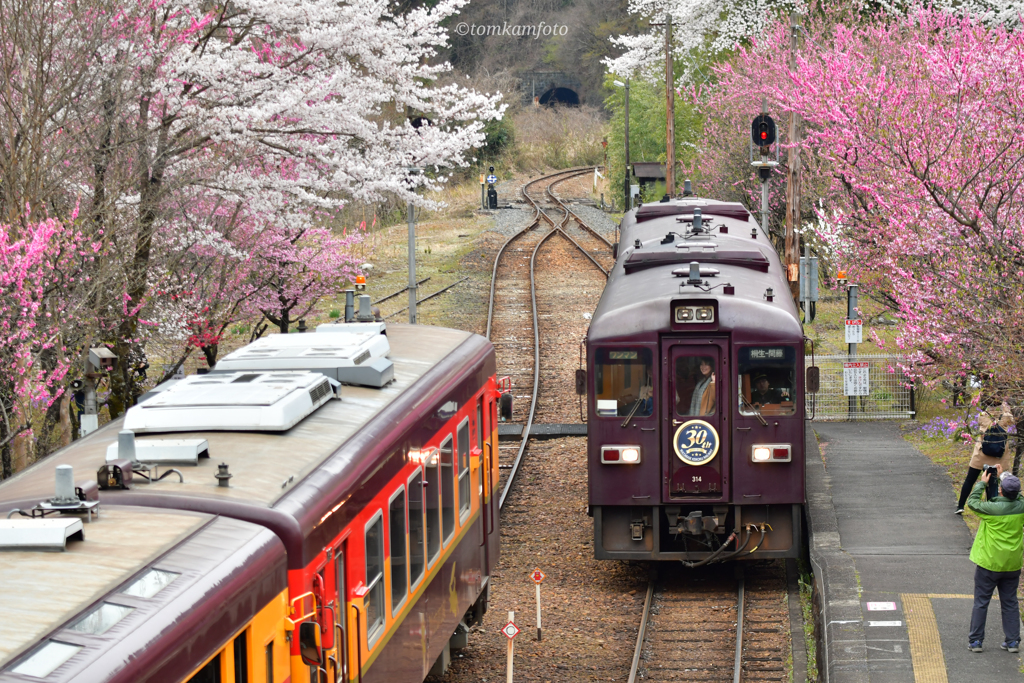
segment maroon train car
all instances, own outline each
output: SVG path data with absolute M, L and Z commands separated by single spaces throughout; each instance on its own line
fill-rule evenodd
M 594 522 L 597 559 L 669 560 L 702 563 L 734 559 L 794 557 L 799 555 L 804 494 L 804 343 L 801 323 L 780 260 L 768 239 L 742 205 L 692 197 L 644 205 L 624 217 L 616 263 L 593 317 L 587 339 L 588 445 L 589 505 Z
M 22 581 L 52 606 L 9 649 L 0 644 L 0 681 L 124 680 L 126 670 L 137 680 L 220 682 L 418 681 L 447 667 L 451 649 L 466 645 L 467 628 L 487 610 L 489 576 L 499 557 L 499 520 L 496 508 L 498 392 L 493 345 L 473 333 L 425 326 L 352 323 L 320 327 L 317 334 L 273 335 L 225 356 L 210 375 L 192 376 L 141 401 L 128 414 L 0 483 L 0 517 L 16 516 L 12 539 L 43 534 L 45 522 L 64 522 L 77 513 L 54 496 L 54 466 L 71 466 L 83 508 L 98 503 L 101 515 L 83 524 L 85 541 L 69 539 L 62 553 L 0 552 L 0 586 Z M 144 612 L 137 610 L 104 634 L 110 654 L 100 657 L 73 634 L 77 624 L 103 621 L 102 606 L 143 607 L 120 589 L 155 569 L 189 578 L 222 577 L 193 604 L 171 604 L 150 623 L 192 624 L 190 628 L 134 630 Z M 226 539 L 205 550 L 169 531 L 167 519 L 199 521 L 260 536 L 263 556 L 248 559 Z M 51 579 L 64 568 L 70 582 L 89 574 L 90 553 L 104 553 L 116 570 L 76 591 L 61 590 Z M 129 509 L 148 510 L 163 535 L 137 543 L 143 518 L 122 514 Z M 179 576 L 155 600 L 172 598 L 189 584 Z M 36 614 L 29 603 L 8 616 L 0 603 L 0 622 Z M 28 519 L 13 510 L 42 512 L 49 506 L 59 517 Z M 33 584 L 27 566 L 51 567 L 48 577 Z M 136 658 L 139 643 L 164 658 Z M 242 593 L 245 605 L 233 607 L 226 589 Z M 4 520 L 0 518 L 0 550 L 4 549 Z M 149 600 L 146 614 L 163 609 Z

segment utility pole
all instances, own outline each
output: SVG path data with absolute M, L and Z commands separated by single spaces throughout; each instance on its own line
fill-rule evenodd
M 408 237 L 408 260 L 409 324 L 416 324 L 417 287 L 415 257 L 416 253 L 415 230 L 415 208 L 411 198 L 407 203 Z M 415 167 L 410 167 L 406 169 L 411 177 L 419 173 L 422 169 Z
M 624 83 L 617 80 L 613 81 L 614 85 L 624 88 L 624 125 L 625 159 L 624 196 L 625 196 L 624 211 L 629 211 L 631 207 L 630 184 L 630 163 L 629 140 L 629 80 L 628 77 Z
M 667 116 L 666 145 L 666 195 L 674 196 L 674 168 L 675 160 L 674 137 L 674 85 L 672 51 L 671 46 L 672 16 L 670 12 L 666 15 L 665 34 L 666 64 L 666 112 Z
M 792 111 L 789 132 L 790 148 L 788 158 L 787 199 L 785 246 L 785 261 L 791 292 L 795 300 L 799 297 L 799 280 L 798 275 L 799 265 L 799 232 L 801 220 L 801 163 L 799 147 L 799 115 Z M 800 27 L 799 16 L 795 11 L 790 17 L 791 25 L 789 67 L 791 72 L 795 72 L 797 67 L 796 60 Z

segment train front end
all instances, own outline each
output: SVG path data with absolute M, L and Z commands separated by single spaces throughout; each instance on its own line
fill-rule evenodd
M 587 353 L 589 502 L 595 530 L 595 554 L 598 559 L 677 560 L 694 564 L 740 559 L 794 557 L 799 554 L 804 486 L 804 346 L 802 328 L 776 253 L 744 208 L 735 204 L 692 199 L 646 206 L 624 219 L 622 250 L 588 332 Z

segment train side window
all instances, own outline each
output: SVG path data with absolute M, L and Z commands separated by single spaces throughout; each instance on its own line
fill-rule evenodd
M 794 396 L 796 365 L 796 350 L 792 347 L 750 347 L 740 348 L 738 352 L 738 385 L 740 389 L 739 410 L 742 415 L 752 415 L 758 412 L 764 415 L 793 415 L 796 411 Z
M 471 482 L 469 466 L 470 454 L 470 425 L 469 418 L 466 418 L 459 427 L 457 432 L 458 440 L 458 466 L 460 522 L 465 520 L 465 516 L 469 513 L 471 505 Z
M 337 613 L 335 621 L 336 639 L 336 644 L 340 657 L 339 669 L 342 674 L 342 680 L 348 681 L 349 660 L 348 643 L 347 637 L 349 609 L 346 570 L 347 538 L 335 549 L 335 575 L 337 595 Z
M 479 397 L 477 401 L 476 426 L 477 444 L 478 450 L 483 451 L 484 435 L 483 401 L 483 397 Z
M 406 497 L 404 488 L 401 488 L 392 498 L 389 504 L 389 527 L 391 578 L 391 601 L 393 616 L 404 602 L 408 591 L 408 576 L 406 542 Z
M 417 471 L 408 483 L 409 539 L 410 561 L 410 585 L 416 586 L 422 578 L 425 566 L 425 550 L 423 497 L 424 491 L 421 472 Z
M 454 493 L 454 478 L 455 474 L 453 440 L 449 435 L 441 445 L 440 452 L 441 505 L 442 529 L 442 538 L 446 544 L 454 533 L 455 526 Z
M 246 631 L 242 631 L 234 640 L 233 644 L 234 666 L 234 679 L 235 683 L 248 683 L 248 653 Z
M 678 356 L 676 360 L 674 370 L 674 398 L 676 406 L 676 414 L 682 416 L 703 416 L 714 415 L 717 411 L 717 402 L 718 387 L 716 382 L 717 362 L 713 356 Z
M 272 641 L 265 646 L 266 683 L 275 683 L 274 678 L 274 641 Z
M 441 545 L 440 506 L 440 480 L 439 453 L 435 453 L 425 463 L 425 474 L 426 484 L 424 488 L 425 516 L 425 533 L 427 544 L 427 555 L 429 562 L 433 563 L 439 554 Z
M 598 417 L 619 417 L 623 416 L 646 417 L 652 415 L 654 396 L 652 376 L 652 351 L 646 348 L 596 348 L 594 369 L 596 390 L 595 397 L 596 402 L 595 409 Z
M 188 683 L 221 683 L 221 656 L 219 653 L 188 680 Z
M 366 617 L 367 647 L 371 647 L 373 642 L 380 636 L 383 631 L 385 619 L 384 606 L 384 584 L 383 579 L 384 559 L 383 536 L 383 514 L 378 510 L 371 522 L 366 526 L 365 531 L 366 585 L 368 589 L 364 601 L 364 609 Z

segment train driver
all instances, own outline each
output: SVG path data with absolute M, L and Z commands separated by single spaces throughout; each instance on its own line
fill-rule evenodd
M 778 404 L 782 402 L 782 398 L 781 394 L 778 390 L 771 387 L 767 376 L 763 373 L 759 373 L 754 376 L 753 382 L 754 386 L 751 391 L 751 403 L 757 407 L 761 407 L 767 404 Z

